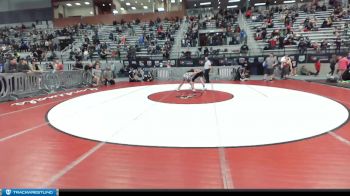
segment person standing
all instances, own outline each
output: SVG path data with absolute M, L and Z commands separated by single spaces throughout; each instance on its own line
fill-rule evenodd
M 267 80 L 267 77 L 270 76 L 270 79 L 268 80 L 272 81 L 274 77 L 274 69 L 277 64 L 278 66 L 278 62 L 276 57 L 271 53 L 270 52 L 269 57 L 266 58 L 264 62 L 264 80 Z
M 290 57 L 287 56 L 289 55 L 285 55 L 285 56 L 281 58 L 281 79 L 287 79 L 286 77 L 289 73 L 291 69 L 291 63 L 292 65 Z
M 334 75 L 335 67 L 337 63 L 338 60 L 336 55 L 334 54 L 333 54 L 331 59 L 330 62 L 330 68 L 331 70 L 328 74 L 328 76 L 333 76 Z
M 205 57 L 204 72 L 205 83 L 210 83 L 209 74 L 209 73 L 211 69 L 212 64 L 210 60 L 209 61 L 208 57 Z
M 320 72 L 321 67 L 321 63 L 319 58 L 316 58 L 315 67 L 316 72 L 315 76 L 317 76 Z
M 342 75 L 346 70 L 349 63 L 349 61 L 347 57 L 339 57 L 337 72 L 337 73 L 339 77 L 340 79 Z

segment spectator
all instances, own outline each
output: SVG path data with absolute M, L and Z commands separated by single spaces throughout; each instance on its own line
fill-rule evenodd
M 205 83 L 210 83 L 209 74 L 212 67 L 212 64 L 208 57 L 205 57 L 204 69 L 204 73 Z
M 84 68 L 83 63 L 81 61 L 77 61 L 74 67 L 74 70 L 83 70 Z
M 335 67 L 336 63 L 337 65 L 337 56 L 334 54 L 333 54 L 331 59 L 330 60 L 330 68 L 331 70 L 328 74 L 328 76 L 333 76 L 334 75 Z
M 307 44 L 305 40 L 303 39 L 305 38 L 301 38 L 298 45 L 299 53 L 300 54 L 304 54 L 307 49 Z
M 18 69 L 17 58 L 13 57 L 12 58 L 11 57 L 7 63 L 5 63 L 4 67 L 5 73 L 11 73 L 18 72 Z
M 64 65 L 62 63 L 61 64 L 57 58 L 55 61 L 54 59 L 53 66 L 56 71 L 63 71 L 64 69 Z
M 270 53 L 269 57 L 267 57 L 263 63 L 264 71 L 264 80 L 267 80 L 267 76 L 270 76 L 270 81 L 272 81 L 274 77 L 274 69 L 277 64 L 278 66 L 278 62 L 276 57 L 271 53 Z
M 285 55 L 285 56 L 281 58 L 281 79 L 287 79 L 286 77 L 289 73 L 291 69 L 292 63 L 290 57 L 287 56 L 289 55 Z
M 23 72 L 27 73 L 32 71 L 31 67 L 29 66 L 27 60 L 22 58 L 21 60 L 20 58 L 20 61 L 18 65 L 18 72 Z
M 347 57 L 339 57 L 338 66 L 337 73 L 339 77 L 340 78 L 347 68 L 349 64 L 349 61 Z
M 96 86 L 100 86 L 101 82 L 102 70 L 100 68 L 99 63 L 96 63 L 95 69 L 94 67 L 92 70 L 93 82 L 94 82 Z
M 344 72 L 341 76 L 341 81 L 350 81 L 350 69 L 345 70 Z
M 32 65 L 31 70 L 35 72 L 42 72 L 42 70 L 40 66 L 38 61 L 35 59 L 32 60 Z
M 241 54 L 245 54 L 246 56 L 247 52 L 248 54 L 249 48 L 246 42 L 241 46 L 240 51 Z
M 316 77 L 319 73 L 321 68 L 321 63 L 319 58 L 316 58 L 315 67 L 316 72 L 315 75 Z
M 341 39 L 339 35 L 338 35 L 335 41 L 336 49 L 335 48 L 335 52 L 336 54 L 338 50 L 338 53 L 340 53 L 342 40 Z
M 303 75 L 309 76 L 310 75 L 317 75 L 315 73 L 309 70 L 304 66 L 306 65 L 302 65 L 300 70 L 300 74 Z
M 321 44 L 321 50 L 322 50 L 326 51 L 324 52 L 327 53 L 327 50 L 330 46 L 329 42 L 325 39 L 324 39 Z
M 103 73 L 103 77 L 102 82 L 105 83 L 103 84 L 107 86 L 108 84 L 113 85 L 115 84 L 115 81 L 113 77 L 113 72 L 111 70 L 110 66 L 107 66 Z

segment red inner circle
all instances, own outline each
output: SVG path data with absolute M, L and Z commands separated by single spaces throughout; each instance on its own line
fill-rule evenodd
M 152 94 L 148 96 L 149 99 L 153 101 L 165 103 L 178 104 L 202 104 L 220 102 L 228 100 L 233 98 L 234 97 L 232 94 L 220 91 L 212 90 L 198 90 L 194 92 L 190 90 L 183 90 L 181 91 L 166 91 Z

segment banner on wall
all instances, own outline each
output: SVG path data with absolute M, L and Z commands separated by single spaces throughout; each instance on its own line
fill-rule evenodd
M 179 64 L 179 67 L 190 67 L 194 66 L 194 63 L 192 59 L 180 59 L 178 60 Z
M 258 57 L 258 61 L 259 63 L 263 63 L 265 59 L 265 57 Z
M 310 63 L 311 62 L 315 62 L 317 58 L 318 59 L 321 61 L 325 61 L 323 62 L 328 61 L 329 61 L 330 57 L 329 55 L 310 55 L 309 58 Z
M 299 55 L 298 58 L 298 62 L 301 63 L 305 63 L 306 59 L 306 56 L 304 55 Z
M 251 67 L 260 67 L 267 56 L 249 56 L 247 57 L 227 57 L 209 58 L 213 66 L 223 66 L 238 65 L 242 65 L 246 63 Z M 158 67 L 165 66 L 168 64 L 167 60 L 161 60 L 141 59 L 136 60 L 125 60 L 124 63 L 125 66 L 132 65 L 132 66 L 151 67 Z M 297 63 L 314 63 L 316 58 L 319 58 L 323 62 L 328 62 L 331 55 L 323 54 L 311 54 L 309 55 L 289 55 L 290 58 Z M 205 58 L 192 58 L 190 59 L 182 59 L 170 60 L 172 67 L 176 66 L 181 67 L 203 67 L 205 62 Z M 276 56 L 279 62 L 283 56 Z M 257 71 L 260 72 L 260 70 Z

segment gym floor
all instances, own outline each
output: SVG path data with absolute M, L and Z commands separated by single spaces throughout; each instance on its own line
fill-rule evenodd
M 34 188 L 49 187 L 63 189 L 198 189 L 267 189 L 350 188 L 350 125 L 349 120 L 350 90 L 331 86 L 294 80 L 285 80 L 272 82 L 258 81 L 235 82 L 229 81 L 217 81 L 206 86 L 207 90 L 202 90 L 201 84 L 196 84 L 196 91 L 192 92 L 186 83 L 181 91 L 176 91 L 179 82 L 162 82 L 138 83 L 120 82 L 113 86 L 79 89 L 36 98 L 28 98 L 0 104 L 0 184 L 2 188 Z

